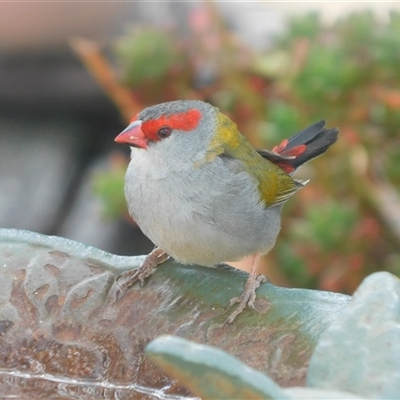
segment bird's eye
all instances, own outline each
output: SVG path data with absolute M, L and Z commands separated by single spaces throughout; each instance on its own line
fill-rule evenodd
M 159 129 L 157 133 L 158 137 L 162 139 L 169 137 L 171 134 L 172 130 L 171 128 L 166 126 Z

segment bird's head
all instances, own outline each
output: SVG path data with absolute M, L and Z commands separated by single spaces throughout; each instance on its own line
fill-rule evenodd
M 198 100 L 178 100 L 149 107 L 140 112 L 131 122 L 128 127 L 115 138 L 116 143 L 127 144 L 131 147 L 146 151 L 157 149 L 157 152 L 162 151 L 169 154 L 180 152 L 182 157 L 183 152 L 190 157 L 194 157 L 202 150 L 206 150 L 215 130 L 217 114 L 217 110 L 209 104 Z

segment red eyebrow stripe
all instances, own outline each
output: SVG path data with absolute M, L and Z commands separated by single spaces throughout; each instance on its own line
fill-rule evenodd
M 168 115 L 163 115 L 157 119 L 153 120 L 145 121 L 142 124 L 142 129 L 147 138 L 154 141 L 161 140 L 157 135 L 158 130 L 164 126 L 168 126 L 174 129 L 178 130 L 189 131 L 197 127 L 200 121 L 201 116 L 201 112 L 196 109 L 191 109 L 185 112 Z

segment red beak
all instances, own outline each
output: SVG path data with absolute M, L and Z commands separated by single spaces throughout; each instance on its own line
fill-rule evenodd
M 141 128 L 142 122 L 141 120 L 137 120 L 133 122 L 114 139 L 118 143 L 123 144 L 127 144 L 131 146 L 146 149 L 147 147 L 148 141 L 146 137 Z

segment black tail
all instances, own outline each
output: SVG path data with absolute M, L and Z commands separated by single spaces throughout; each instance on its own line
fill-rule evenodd
M 333 144 L 337 141 L 339 130 L 336 128 L 328 129 L 324 129 L 325 121 L 320 121 L 301 131 L 289 139 L 285 139 L 281 144 L 273 148 L 272 152 L 264 150 L 257 150 L 261 156 L 278 165 L 288 173 L 292 172 L 301 165 L 310 160 L 322 154 Z

